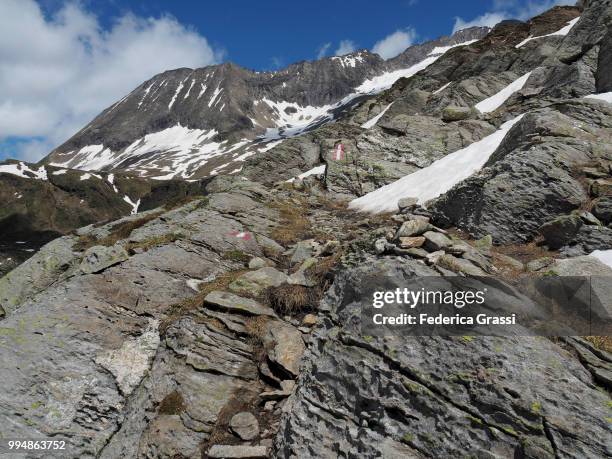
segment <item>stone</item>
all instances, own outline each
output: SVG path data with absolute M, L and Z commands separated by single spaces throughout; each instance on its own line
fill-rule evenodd
M 204 302 L 215 306 L 229 312 L 243 313 L 248 315 L 277 317 L 276 313 L 270 307 L 265 306 L 254 300 L 248 298 L 244 298 L 229 292 L 221 291 L 212 291 L 204 298 Z
M 293 380 L 282 380 L 280 384 L 283 391 L 289 392 L 293 391 L 296 385 L 296 382 Z
M 306 314 L 302 320 L 301 324 L 309 327 L 313 326 L 317 324 L 317 317 L 313 314 Z
M 250 260 L 248 265 L 249 269 L 257 269 L 262 268 L 268 266 L 273 266 L 272 262 L 269 260 L 264 259 L 260 257 L 255 257 Z
M 382 238 L 375 240 L 373 246 L 374 252 L 378 255 L 380 255 L 384 253 L 386 249 L 387 244 L 387 240 L 383 238 Z
M 591 212 L 583 211 L 575 211 L 574 214 L 581 218 L 581 219 L 585 224 L 590 225 L 594 225 L 598 226 L 602 225 L 602 222 L 594 216 Z
M 418 258 L 426 258 L 429 254 L 430 253 L 421 248 L 411 248 L 406 250 L 406 254 L 413 257 Z
M 446 122 L 465 120 L 473 116 L 473 110 L 469 107 L 448 106 L 443 109 L 442 116 L 442 120 Z
M 486 235 L 481 238 L 474 241 L 474 246 L 478 249 L 482 251 L 486 251 L 487 252 L 492 248 L 493 242 L 492 236 L 490 234 Z
M 589 191 L 592 196 L 597 197 L 608 196 L 612 196 L 612 179 L 597 179 L 592 182 L 589 188 Z
M 247 441 L 252 440 L 259 435 L 259 423 L 256 417 L 252 413 L 246 412 L 241 412 L 232 416 L 229 424 L 231 431 L 243 440 Z
M 110 247 L 102 246 L 95 246 L 91 247 L 85 251 L 83 258 L 79 266 L 80 271 L 85 274 L 89 274 L 98 273 L 110 267 L 127 260 L 129 256 L 125 249 L 119 245 L 114 245 Z
M 340 246 L 340 242 L 336 240 L 330 240 L 325 243 L 321 249 L 321 251 L 320 255 L 323 256 L 329 256 L 334 254 L 339 250 Z
M 551 265 L 554 261 L 554 259 L 550 257 L 543 257 L 531 261 L 526 264 L 526 270 L 532 272 L 539 271 L 544 268 Z
M 424 221 L 420 220 L 410 220 L 403 223 L 396 233 L 395 238 L 397 241 L 401 237 L 405 237 L 418 236 L 422 234 L 430 228 L 430 224 Z
M 264 348 L 270 361 L 283 368 L 291 377 L 298 377 L 300 360 L 304 352 L 305 348 L 301 333 L 293 326 L 277 320 L 273 320 L 268 322 L 265 327 L 265 332 L 262 338 Z
M 400 247 L 404 249 L 415 248 L 422 247 L 425 242 L 426 238 L 422 236 L 417 236 L 415 237 L 401 237 L 399 238 L 400 242 Z
M 609 224 L 612 220 L 612 196 L 605 196 L 598 199 L 595 204 L 592 211 L 595 216 L 605 224 Z
M 305 188 L 304 182 L 301 178 L 297 178 L 293 180 L 292 185 L 293 189 L 299 191 L 303 191 Z
M 581 218 L 575 215 L 568 215 L 555 218 L 555 219 L 546 223 L 540 227 L 539 232 L 544 238 L 546 243 L 550 249 L 554 250 L 558 249 L 567 244 L 575 237 L 583 224 Z
M 268 449 L 266 446 L 232 445 L 213 445 L 207 452 L 208 457 L 212 459 L 243 459 L 268 458 Z
M 277 287 L 286 282 L 287 280 L 287 275 L 271 267 L 265 267 L 257 270 L 245 273 L 229 285 L 229 289 L 233 292 L 240 294 L 247 294 L 253 296 L 257 296 L 264 290 L 269 287 Z
M 293 250 L 293 253 L 290 260 L 290 264 L 297 264 L 302 262 L 309 258 L 315 256 L 319 250 L 319 244 L 313 240 L 306 240 L 298 242 Z
M 412 197 L 406 197 L 398 200 L 398 207 L 400 211 L 409 210 L 410 210 L 416 207 L 418 203 L 418 198 Z
M 307 258 L 302 264 L 296 272 L 289 275 L 287 279 L 287 283 L 293 285 L 299 285 L 307 287 L 313 287 L 317 284 L 317 280 L 309 276 L 308 273 L 308 269 L 314 266 L 318 263 L 318 258 Z
M 423 234 L 423 236 L 425 239 L 424 247 L 428 250 L 433 252 L 443 250 L 452 244 L 452 240 L 443 234 L 433 231 L 428 231 Z
M 522 271 L 525 269 L 525 265 L 520 261 L 514 258 L 504 254 L 499 253 L 495 255 L 495 256 L 501 263 L 515 270 Z
M 444 268 L 454 272 L 461 273 L 468 275 L 475 276 L 486 276 L 487 273 L 466 259 L 454 257 L 453 255 L 449 254 L 442 254 L 438 259 L 436 264 Z
M 276 404 L 276 401 L 274 400 L 269 400 L 264 403 L 264 410 L 267 411 L 272 411 L 274 408 Z

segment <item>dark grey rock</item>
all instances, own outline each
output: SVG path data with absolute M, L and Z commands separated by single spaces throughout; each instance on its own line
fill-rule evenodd
M 593 214 L 605 224 L 609 224 L 612 220 L 612 197 L 610 196 L 599 198 L 593 208 Z
M 572 241 L 576 236 L 584 223 L 580 217 L 576 215 L 569 215 L 567 216 L 560 216 L 546 223 L 540 227 L 539 232 L 541 233 L 550 249 L 556 250 Z

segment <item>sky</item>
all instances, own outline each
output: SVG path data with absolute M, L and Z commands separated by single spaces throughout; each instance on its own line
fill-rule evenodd
M 378 0 L 336 0 L 301 2 L 270 0 L 256 2 L 243 0 L 208 1 L 168 0 L 0 0 L 0 159 L 15 158 L 31 161 L 39 160 L 82 128 L 104 109 L 159 72 L 180 67 L 200 67 L 228 61 L 256 70 L 276 70 L 294 62 L 345 54 L 358 49 L 368 49 L 386 58 L 395 56 L 412 44 L 450 34 L 456 30 L 474 25 L 492 26 L 503 19 L 515 18 L 525 20 L 557 4 L 573 4 L 574 0 Z

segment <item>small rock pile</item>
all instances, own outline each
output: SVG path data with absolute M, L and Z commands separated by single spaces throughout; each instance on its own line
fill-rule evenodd
M 490 236 L 478 240 L 475 247 L 460 239 L 454 238 L 446 231 L 431 224 L 429 212 L 417 204 L 417 198 L 406 197 L 398 202 L 399 212 L 391 217 L 392 221 L 401 224 L 395 231 L 389 231 L 385 236 L 374 241 L 374 252 L 378 255 L 392 255 L 405 256 L 418 259 L 434 267 L 442 274 L 449 274 L 460 273 L 466 275 L 485 276 L 492 272 L 490 252 L 492 241 Z

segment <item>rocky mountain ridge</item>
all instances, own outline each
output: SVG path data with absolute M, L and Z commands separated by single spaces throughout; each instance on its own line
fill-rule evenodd
M 255 72 L 230 63 L 196 69 L 179 69 L 165 72 L 152 78 L 102 113 L 86 127 L 54 151 L 45 159 L 46 163 L 85 170 L 128 171 L 160 177 L 197 178 L 221 171 L 225 173 L 239 169 L 244 159 L 270 147 L 270 142 L 302 133 L 334 120 L 365 97 L 389 87 L 398 78 L 411 74 L 434 60 L 453 46 L 474 41 L 487 34 L 488 28 L 471 28 L 408 49 L 395 58 L 386 61 L 367 50 L 310 62 L 301 62 L 275 72 Z

